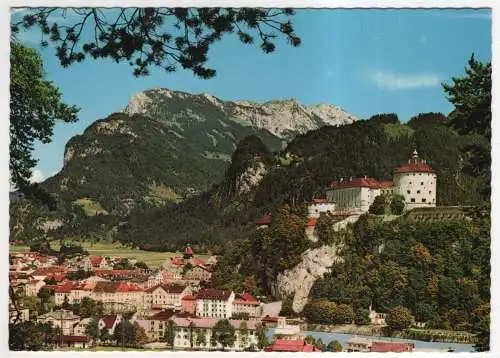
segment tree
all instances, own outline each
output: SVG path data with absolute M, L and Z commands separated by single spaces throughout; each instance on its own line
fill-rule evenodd
M 92 342 L 93 345 L 95 345 L 100 336 L 101 333 L 99 329 L 99 319 L 95 317 L 93 318 L 92 318 L 88 324 L 85 329 L 85 334 L 89 337 Z
M 165 333 L 164 331 L 163 341 L 164 341 L 172 347 L 173 347 L 176 331 L 176 327 L 174 322 L 172 320 L 168 320 L 166 324 Z
M 247 322 L 241 322 L 239 329 L 239 337 L 243 348 L 246 348 L 249 341 L 249 333 L 248 329 Z
M 391 331 L 398 330 L 403 330 L 409 327 L 412 322 L 412 318 L 411 314 L 407 308 L 403 307 L 395 307 L 388 313 L 385 319 L 386 323 Z
M 237 312 L 239 313 L 234 313 L 231 318 L 231 319 L 238 320 L 247 320 L 251 317 L 250 316 L 248 312 Z
M 62 306 L 62 308 L 66 310 L 70 310 L 71 309 L 71 305 L 69 304 L 69 300 L 67 295 L 65 295 L 64 298 Z
M 400 215 L 403 213 L 405 206 L 405 200 L 403 196 L 399 195 L 394 195 L 391 200 L 390 205 L 391 213 L 394 215 Z
M 356 325 L 366 325 L 370 324 L 369 312 L 367 309 L 359 308 L 355 313 L 354 320 Z
M 454 105 L 455 109 L 449 115 L 451 126 L 459 132 L 463 134 L 470 133 L 475 133 L 481 136 L 485 139 L 485 144 L 477 143 L 463 147 L 463 152 L 467 153 L 469 158 L 469 163 L 463 170 L 481 179 L 481 185 L 479 189 L 485 200 L 489 201 L 491 190 L 490 182 L 491 178 L 491 92 L 492 85 L 491 78 L 491 62 L 483 63 L 476 60 L 473 53 L 468 62 L 468 66 L 465 70 L 465 77 L 452 77 L 452 84 L 443 84 L 444 90 L 448 96 L 448 100 Z
M 132 67 L 134 76 L 148 75 L 150 66 L 160 67 L 168 73 L 176 71 L 178 66 L 192 71 L 194 75 L 204 79 L 210 78 L 217 74 L 215 70 L 206 66 L 208 50 L 226 34 L 236 34 L 242 43 L 252 45 L 257 37 L 263 53 L 272 53 L 276 47 L 273 42 L 279 33 L 285 36 L 294 47 L 300 45 L 300 38 L 295 35 L 292 23 L 287 18 L 293 15 L 294 11 L 290 9 L 235 8 L 129 8 L 117 9 L 83 8 L 60 9 L 56 8 L 33 8 L 22 20 L 12 24 L 11 29 L 15 35 L 23 28 L 27 30 L 36 25 L 50 38 L 40 44 L 47 47 L 49 41 L 55 45 L 60 63 L 64 68 L 88 58 L 110 58 L 117 62 L 126 62 Z M 59 24 L 54 20 L 59 16 L 65 17 L 70 12 L 72 22 L 68 25 Z M 90 35 L 87 39 L 85 33 Z
M 113 265 L 113 269 L 116 270 L 129 270 L 133 269 L 133 265 L 130 262 L 128 258 L 121 258 L 120 261 Z
M 269 345 L 269 341 L 266 334 L 266 328 L 261 324 L 259 324 L 256 328 L 257 345 L 259 349 L 263 349 Z
M 38 328 L 37 324 L 31 321 L 27 321 L 21 323 L 13 324 L 9 324 L 9 349 L 16 351 L 37 351 L 43 348 L 43 341 L 41 333 Z
M 32 185 L 29 180 L 37 161 L 32 155 L 35 141 L 50 143 L 55 122 L 60 121 L 68 123 L 75 122 L 79 108 L 63 103 L 61 93 L 53 83 L 44 78 L 43 64 L 40 55 L 35 51 L 15 42 L 11 42 L 10 69 L 10 157 L 9 166 L 12 184 L 28 197 L 35 197 L 47 203 L 53 203 L 47 193 L 43 192 L 38 185 Z
M 236 340 L 236 336 L 234 327 L 231 324 L 228 319 L 218 320 L 213 329 L 213 333 L 216 338 L 216 342 L 220 344 L 223 350 L 227 347 L 233 346 Z
M 203 348 L 206 344 L 206 334 L 205 329 L 198 329 L 196 332 L 196 341 L 197 345 L 201 345 Z
M 145 262 L 139 261 L 140 262 L 136 262 L 134 266 L 137 268 L 145 270 L 148 270 L 149 268 L 147 264 Z
M 327 344 L 326 351 L 331 352 L 342 352 L 343 348 L 341 344 L 338 340 L 332 340 L 328 345 Z
M 135 332 L 134 325 L 128 320 L 124 319 L 116 325 L 113 334 L 112 339 L 118 344 L 122 343 L 126 346 L 134 346 L 136 342 Z
M 107 343 L 111 338 L 111 336 L 109 332 L 109 329 L 105 327 L 103 327 L 100 331 L 100 333 L 99 338 L 102 343 Z
M 480 306 L 473 311 L 472 316 L 472 320 L 473 328 L 474 332 L 476 332 L 478 340 L 474 347 L 475 350 L 479 352 L 490 351 L 490 305 L 491 304 L 487 303 Z
M 380 195 L 376 196 L 373 202 L 370 206 L 369 211 L 371 214 L 378 215 L 383 215 L 385 212 L 386 203 L 386 199 L 384 195 Z
M 134 335 L 135 339 L 135 343 L 141 346 L 147 342 L 148 341 L 148 337 L 143 327 L 141 326 L 136 322 L 134 322 L 133 327 Z

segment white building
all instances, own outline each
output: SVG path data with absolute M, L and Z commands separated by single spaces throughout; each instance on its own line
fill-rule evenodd
M 164 284 L 148 288 L 144 293 L 144 301 L 145 307 L 150 308 L 159 308 L 163 309 L 168 308 L 180 310 L 182 306 L 181 301 L 183 297 L 192 293 L 191 287 L 184 285 Z
M 367 212 L 377 196 L 386 194 L 402 195 L 405 199 L 405 210 L 410 210 L 419 207 L 436 207 L 436 185 L 437 177 L 435 171 L 427 164 L 425 160 L 420 159 L 416 150 L 415 150 L 411 159 L 405 164 L 395 170 L 393 177 L 393 181 L 381 181 L 371 178 L 357 178 L 341 179 L 337 181 L 333 181 L 326 190 L 327 201 L 335 203 L 336 214 L 340 213 L 361 214 Z
M 231 318 L 233 311 L 233 302 L 235 298 L 234 292 L 230 291 L 225 291 L 214 289 L 201 289 L 196 296 L 196 314 L 201 317 L 224 318 Z
M 392 181 L 379 181 L 372 178 L 363 177 L 365 178 L 356 178 L 342 179 L 332 182 L 326 191 L 327 199 L 330 202 L 335 202 L 337 212 L 363 213 L 368 211 L 375 198 L 377 196 L 382 194 L 382 190 L 388 191 L 392 186 Z
M 51 323 L 53 327 L 62 327 L 62 331 L 63 335 L 74 335 L 74 326 L 80 322 L 80 316 L 74 315 L 71 311 L 67 310 L 59 310 L 57 311 L 50 312 L 43 315 L 38 316 L 37 322 L 42 323 Z
M 242 313 L 247 313 L 251 317 L 260 317 L 262 313 L 261 305 L 262 306 L 261 302 L 254 297 L 248 293 L 244 292 L 235 296 L 235 300 L 233 302 L 233 314 Z
M 183 318 L 174 316 L 171 320 L 174 324 L 175 329 L 174 344 L 174 349 L 179 350 L 195 349 L 197 350 L 220 349 L 223 347 L 220 344 L 212 339 L 214 328 L 218 321 L 216 318 Z M 229 322 L 235 329 L 235 333 L 236 339 L 233 346 L 225 348 L 232 351 L 241 351 L 251 346 L 257 346 L 258 340 L 256 330 L 260 322 L 256 320 L 229 320 Z
M 406 210 L 410 210 L 419 207 L 436 207 L 436 190 L 437 176 L 434 170 L 427 164 L 425 160 L 420 159 L 416 150 L 415 150 L 412 157 L 407 163 L 395 170 L 394 175 L 394 194 L 402 195 L 405 198 Z
M 308 208 L 308 217 L 311 218 L 319 218 L 321 213 L 334 213 L 335 211 L 335 203 L 327 200 L 328 199 L 313 199 L 311 203 L 309 203 Z

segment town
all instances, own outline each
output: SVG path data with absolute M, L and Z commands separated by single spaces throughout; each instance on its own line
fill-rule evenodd
M 9 314 L 11 323 L 33 321 L 45 327 L 45 343 L 61 349 L 90 348 L 97 346 L 120 349 L 126 347 L 183 350 L 206 350 L 316 352 L 322 351 L 301 330 L 299 325 L 289 323 L 286 317 L 280 316 L 282 301 L 269 302 L 246 292 L 230 292 L 211 287 L 211 276 L 217 261 L 216 255 L 201 259 L 188 244 L 182 252 L 166 258 L 161 267 L 149 268 L 136 260 L 117 256 L 89 256 L 78 253 L 61 258 L 34 252 L 10 252 L 10 291 Z M 416 150 L 408 162 L 395 170 L 394 182 L 380 182 L 370 178 L 352 178 L 333 182 L 327 189 L 327 198 L 313 200 L 308 206 L 308 220 L 305 234 L 312 242 L 317 241 L 315 223 L 322 213 L 342 218 L 336 225 L 340 228 L 369 210 L 376 198 L 382 195 L 390 197 L 394 191 L 401 197 L 407 210 L 423 207 L 435 208 L 436 178 L 434 170 L 421 159 Z M 377 352 L 402 352 L 414 350 L 414 344 L 406 342 L 392 342 L 353 337 L 348 341 L 346 347 L 329 345 L 329 350 Z M 384 315 L 370 309 L 370 324 L 385 325 Z M 256 221 L 256 229 L 266 228 L 272 218 L 267 215 Z M 268 340 L 268 329 L 273 329 L 274 339 Z

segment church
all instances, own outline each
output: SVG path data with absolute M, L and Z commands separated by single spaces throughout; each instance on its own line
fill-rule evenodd
M 326 198 L 328 203 L 334 203 L 336 212 L 348 212 L 354 214 L 366 213 L 377 196 L 386 194 L 389 195 L 401 195 L 404 199 L 406 211 L 416 208 L 436 206 L 436 188 L 437 176 L 434 170 L 428 165 L 426 161 L 420 158 L 417 151 L 415 150 L 412 157 L 405 164 L 394 170 L 393 181 L 381 181 L 371 178 L 355 178 L 341 179 L 337 181 L 333 181 L 326 190 Z

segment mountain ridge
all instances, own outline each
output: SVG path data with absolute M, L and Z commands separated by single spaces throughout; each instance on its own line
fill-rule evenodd
M 265 129 L 280 138 L 289 140 L 296 134 L 319 128 L 326 125 L 335 126 L 350 124 L 359 119 L 355 116 L 346 112 L 339 106 L 323 103 L 311 106 L 303 105 L 295 99 L 284 99 L 270 100 L 262 103 L 246 100 L 226 101 L 207 93 L 192 94 L 187 92 L 172 90 L 165 88 L 155 88 L 136 93 L 131 96 L 129 102 L 122 111 L 128 114 L 147 114 L 155 111 L 154 104 L 154 99 L 162 96 L 173 101 L 178 98 L 185 100 L 189 98 L 193 100 L 201 99 L 210 103 L 226 115 L 242 124 L 253 126 L 260 129 Z M 167 108 L 169 104 L 167 100 L 165 104 Z

